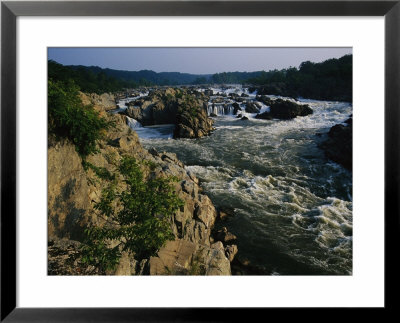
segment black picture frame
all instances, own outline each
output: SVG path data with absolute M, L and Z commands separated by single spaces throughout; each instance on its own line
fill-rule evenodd
M 396 305 L 394 296 L 390 296 L 390 290 L 398 286 L 398 274 L 394 272 L 394 262 L 398 255 L 394 239 L 399 234 L 399 144 L 400 76 L 400 1 L 273 1 L 94 1 L 70 2 L 42 1 L 5 1 L 1 3 L 1 322 L 107 322 L 150 321 L 154 322 L 179 321 L 235 321 L 239 319 L 238 311 L 251 311 L 249 321 L 259 309 L 219 308 L 215 309 L 151 308 L 17 308 L 16 273 L 16 142 L 16 21 L 18 16 L 384 16 L 385 22 L 385 251 L 385 310 L 394 309 Z

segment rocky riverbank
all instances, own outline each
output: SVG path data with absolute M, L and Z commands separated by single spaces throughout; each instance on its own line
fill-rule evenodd
M 115 127 L 108 130 L 103 140 L 98 143 L 98 153 L 88 156 L 86 162 L 92 166 L 85 169 L 82 164 L 82 160 L 71 143 L 66 140 L 61 142 L 49 137 L 48 158 L 48 239 L 49 243 L 48 274 L 53 275 L 91 275 L 95 274 L 132 275 L 148 274 L 155 275 L 187 274 L 192 275 L 231 275 L 230 261 L 234 259 L 235 248 L 220 241 L 214 242 L 211 232 L 217 218 L 218 213 L 210 199 L 202 193 L 197 179 L 177 158 L 175 154 L 152 150 L 148 151 L 142 147 L 135 132 L 127 126 L 127 117 L 119 114 L 110 114 L 106 112 L 117 107 L 103 103 L 107 97 L 81 94 L 83 104 L 93 104 L 95 109 L 103 116 L 114 123 Z M 126 155 L 134 157 L 139 162 L 146 178 L 155 178 L 175 177 L 174 190 L 184 204 L 169 221 L 175 240 L 168 241 L 156 256 L 139 261 L 135 259 L 135 255 L 124 251 L 116 269 L 104 273 L 93 267 L 83 264 L 78 252 L 84 236 L 84 231 L 87 226 L 103 227 L 108 221 L 94 207 L 95 203 L 99 202 L 106 183 L 96 172 L 101 169 L 112 173 L 115 169 L 115 164 Z M 153 95 L 150 104 L 143 102 L 140 114 L 145 122 L 170 122 L 166 118 L 170 111 L 182 114 L 179 110 L 180 105 L 185 98 L 185 93 L 179 99 L 176 92 L 172 95 L 171 104 L 163 104 L 155 98 L 166 98 L 172 93 L 167 90 Z M 201 97 L 191 100 L 191 106 L 200 106 Z M 198 131 L 195 135 L 200 136 Z

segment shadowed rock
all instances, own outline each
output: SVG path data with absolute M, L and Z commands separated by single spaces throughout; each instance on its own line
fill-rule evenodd
M 352 170 L 352 118 L 345 121 L 346 125 L 340 124 L 335 125 L 330 129 L 328 133 L 328 138 L 319 146 L 324 150 L 326 157 L 342 165 L 347 169 Z

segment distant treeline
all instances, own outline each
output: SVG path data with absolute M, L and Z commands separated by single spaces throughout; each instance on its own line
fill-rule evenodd
M 177 85 L 198 84 L 202 84 L 209 83 L 210 79 L 212 75 L 200 75 L 184 73 L 174 72 L 162 72 L 158 73 L 150 70 L 132 71 L 128 71 L 109 69 L 102 69 L 98 67 L 86 67 L 87 69 L 96 73 L 103 72 L 112 77 L 128 82 L 132 82 L 140 86 L 147 85 Z M 83 66 L 69 66 L 72 68 L 80 68 Z
M 175 72 L 167 72 L 157 73 L 151 70 L 133 71 L 127 71 L 108 69 L 92 66 L 65 66 L 50 60 L 48 70 L 49 78 L 55 80 L 65 80 L 72 79 L 81 91 L 99 93 L 120 91 L 125 88 L 134 88 L 142 86 L 167 85 L 230 84 L 244 84 L 258 87 L 258 94 L 265 94 L 328 100 L 352 101 L 352 55 L 347 55 L 337 59 L 330 59 L 321 63 L 303 62 L 299 68 L 292 67 L 287 69 L 278 70 L 249 72 L 229 72 L 199 75 Z
M 72 67 L 63 65 L 51 60 L 48 63 L 48 79 L 57 82 L 68 83 L 73 82 L 82 92 L 91 93 L 96 93 L 100 94 L 108 92 L 114 92 L 122 90 L 124 88 L 133 88 L 138 86 L 138 84 L 134 82 L 116 78 L 107 74 L 107 73 L 99 67 L 98 70 L 94 71 L 90 68 L 82 66 L 76 66 Z
M 325 100 L 352 101 L 352 55 L 346 55 L 338 59 L 330 59 L 320 63 L 302 62 L 299 68 L 291 68 L 266 72 L 261 72 L 259 76 L 246 80 L 247 84 L 258 85 L 258 94 L 280 95 L 285 96 L 310 98 L 314 99 Z

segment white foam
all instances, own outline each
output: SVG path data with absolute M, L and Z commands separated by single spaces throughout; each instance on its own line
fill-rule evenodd
M 126 117 L 128 126 L 132 129 L 136 129 L 135 130 L 139 128 L 142 128 L 142 126 L 140 122 L 139 122 L 135 119 L 131 118 L 127 116 Z

